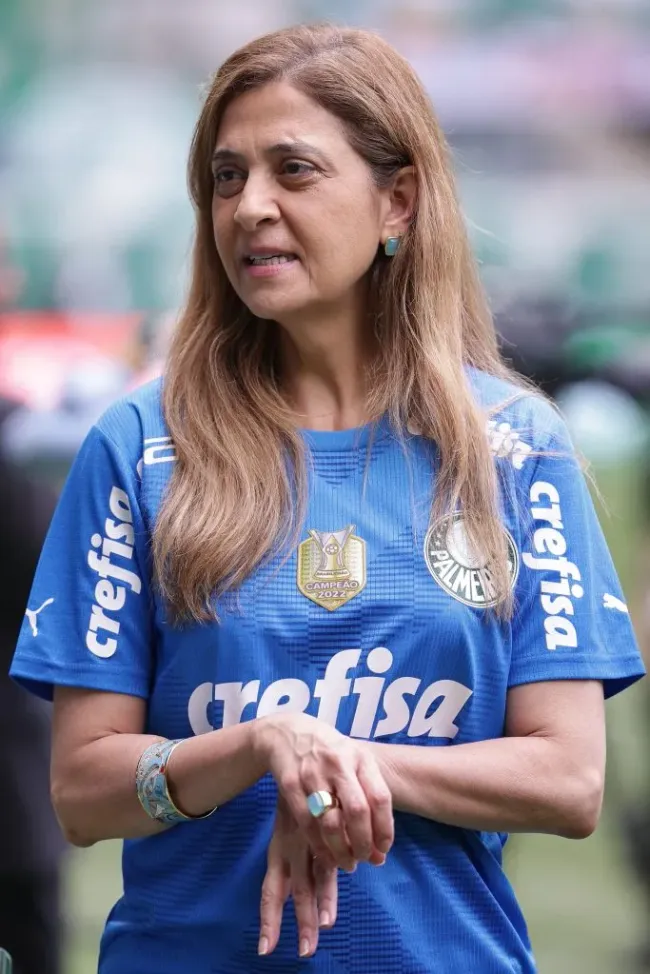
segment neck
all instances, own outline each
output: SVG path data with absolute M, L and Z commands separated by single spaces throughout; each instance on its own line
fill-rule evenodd
M 366 405 L 366 369 L 373 356 L 373 343 L 365 327 L 344 318 L 334 319 L 330 316 L 319 320 L 304 321 L 295 327 L 283 326 L 281 330 L 281 352 L 285 394 L 296 416 L 297 425 L 316 430 L 337 430 L 360 426 L 369 420 Z

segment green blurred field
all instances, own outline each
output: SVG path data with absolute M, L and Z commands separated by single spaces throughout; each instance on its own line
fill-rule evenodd
M 616 815 L 623 796 L 640 797 L 650 780 L 647 740 L 650 723 L 644 713 L 650 691 L 645 681 L 608 703 L 609 733 L 609 761 L 608 790 L 602 822 L 596 834 L 581 843 L 548 836 L 514 837 L 509 844 L 508 868 L 527 918 L 541 974 L 641 974 L 633 952 L 649 928 L 646 902 L 640 896 L 627 863 Z M 67 896 L 69 923 L 67 959 L 63 974 L 89 974 L 96 969 L 97 947 L 104 918 L 120 892 L 119 843 L 105 843 L 91 849 L 72 853 L 67 876 Z M 637 607 L 644 592 L 638 555 L 643 539 L 643 484 L 636 470 L 619 468 L 598 473 L 598 483 L 608 502 L 609 514 L 602 522 L 630 602 Z

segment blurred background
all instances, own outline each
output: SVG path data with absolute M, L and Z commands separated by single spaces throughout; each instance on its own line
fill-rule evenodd
M 557 397 L 600 486 L 603 522 L 644 648 L 650 634 L 650 550 L 647 525 L 650 394 L 650 0 L 248 0 L 244 5 L 211 0 L 0 0 L 0 394 L 14 403 L 0 427 L 1 454 L 35 481 L 56 492 L 84 433 L 109 401 L 155 372 L 185 287 L 193 221 L 185 187 L 185 161 L 204 82 L 234 48 L 265 31 L 300 21 L 328 19 L 376 28 L 411 60 L 430 93 L 454 152 L 462 202 L 508 358 Z M 541 974 L 629 974 L 650 969 L 650 691 L 645 682 L 610 703 L 609 786 L 603 824 L 595 836 L 581 843 L 546 837 L 515 837 L 509 846 L 508 866 L 528 919 Z M 65 852 L 62 865 L 64 930 L 63 974 L 84 974 L 96 968 L 97 945 L 105 915 L 120 892 L 119 845 L 107 843 L 89 850 Z

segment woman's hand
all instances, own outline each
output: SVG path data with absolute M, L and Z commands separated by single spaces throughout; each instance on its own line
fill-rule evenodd
M 337 868 L 315 859 L 307 841 L 281 796 L 277 806 L 275 826 L 268 852 L 266 874 L 262 888 L 259 951 L 262 955 L 269 954 L 275 949 L 280 935 L 284 905 L 290 895 L 293 899 L 298 928 L 299 952 L 300 957 L 312 956 L 317 949 L 320 927 L 330 927 L 335 923 L 337 912 Z
M 315 855 L 326 865 L 336 865 L 347 871 L 353 871 L 358 861 L 367 861 L 377 865 L 383 864 L 386 854 L 392 846 L 394 831 L 391 794 L 372 750 L 347 737 L 325 722 L 305 714 L 280 714 L 269 715 L 256 721 L 255 748 L 262 754 L 263 762 L 276 781 L 280 794 Z M 307 807 L 307 796 L 320 789 L 336 795 L 339 807 L 329 810 L 319 819 L 312 818 Z

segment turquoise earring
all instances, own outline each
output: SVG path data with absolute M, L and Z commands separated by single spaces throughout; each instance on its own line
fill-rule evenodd
M 387 257 L 391 257 L 395 256 L 400 246 L 401 240 L 400 236 L 392 236 L 388 237 L 384 245 L 384 251 Z

